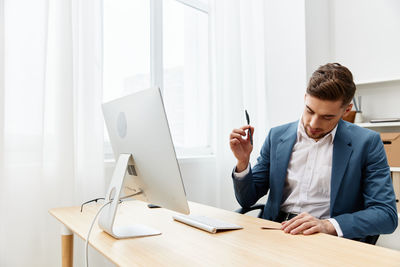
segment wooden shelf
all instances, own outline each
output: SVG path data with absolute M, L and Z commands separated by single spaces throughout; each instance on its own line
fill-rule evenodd
M 400 127 L 400 122 L 384 122 L 380 123 L 357 123 L 355 124 L 361 127 L 367 128 L 382 127 Z
M 361 85 L 361 86 L 364 85 L 369 85 L 382 83 L 399 82 L 400 82 L 400 78 L 391 78 L 393 79 L 378 80 L 362 81 L 355 81 L 356 86 Z
M 390 167 L 390 171 L 393 172 L 400 172 L 400 167 Z

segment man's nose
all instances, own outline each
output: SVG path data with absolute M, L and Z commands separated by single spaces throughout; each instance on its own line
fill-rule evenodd
M 319 122 L 320 124 L 318 117 L 316 116 L 312 116 L 310 123 L 310 126 L 314 129 L 319 128 Z

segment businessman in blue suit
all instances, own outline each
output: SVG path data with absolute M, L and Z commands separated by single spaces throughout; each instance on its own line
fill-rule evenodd
M 230 136 L 230 147 L 237 160 L 237 164 L 232 174 L 236 198 L 242 207 L 248 208 L 269 192 L 268 200 L 264 208 L 263 218 L 283 223 L 281 228 L 285 233 L 307 235 L 320 232 L 375 244 L 378 235 L 391 233 L 397 228 L 398 220 L 394 192 L 383 144 L 378 133 L 344 121 L 340 118 L 352 109 L 351 101 L 356 89 L 351 72 L 345 67 L 337 63 L 329 63 L 317 69 L 313 74 L 308 84 L 304 100 L 305 105 L 301 120 L 280 126 L 271 129 L 264 143 L 255 166 L 251 167 L 249 161 L 253 146 L 250 141 L 249 131 L 254 132 L 254 128 L 248 125 L 233 130 Z

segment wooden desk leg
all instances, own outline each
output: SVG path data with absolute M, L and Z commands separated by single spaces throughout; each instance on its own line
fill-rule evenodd
M 62 267 L 72 267 L 73 265 L 73 239 L 74 237 L 73 232 L 63 225 L 62 228 L 61 232 L 62 252 Z

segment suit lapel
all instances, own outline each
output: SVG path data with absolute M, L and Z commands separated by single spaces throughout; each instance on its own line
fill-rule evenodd
M 351 155 L 353 150 L 352 147 L 351 140 L 348 135 L 346 126 L 342 120 L 340 120 L 338 126 L 333 145 L 332 171 L 331 176 L 331 194 L 330 209 L 332 213 L 332 208 L 334 204 L 346 169 Z
M 281 201 L 283 192 L 284 185 L 286 178 L 287 170 L 293 147 L 296 141 L 297 137 L 297 129 L 298 123 L 292 123 L 281 137 L 277 146 L 276 157 L 276 177 L 279 179 L 275 180 L 276 184 L 275 190 L 276 189 L 278 201 Z

